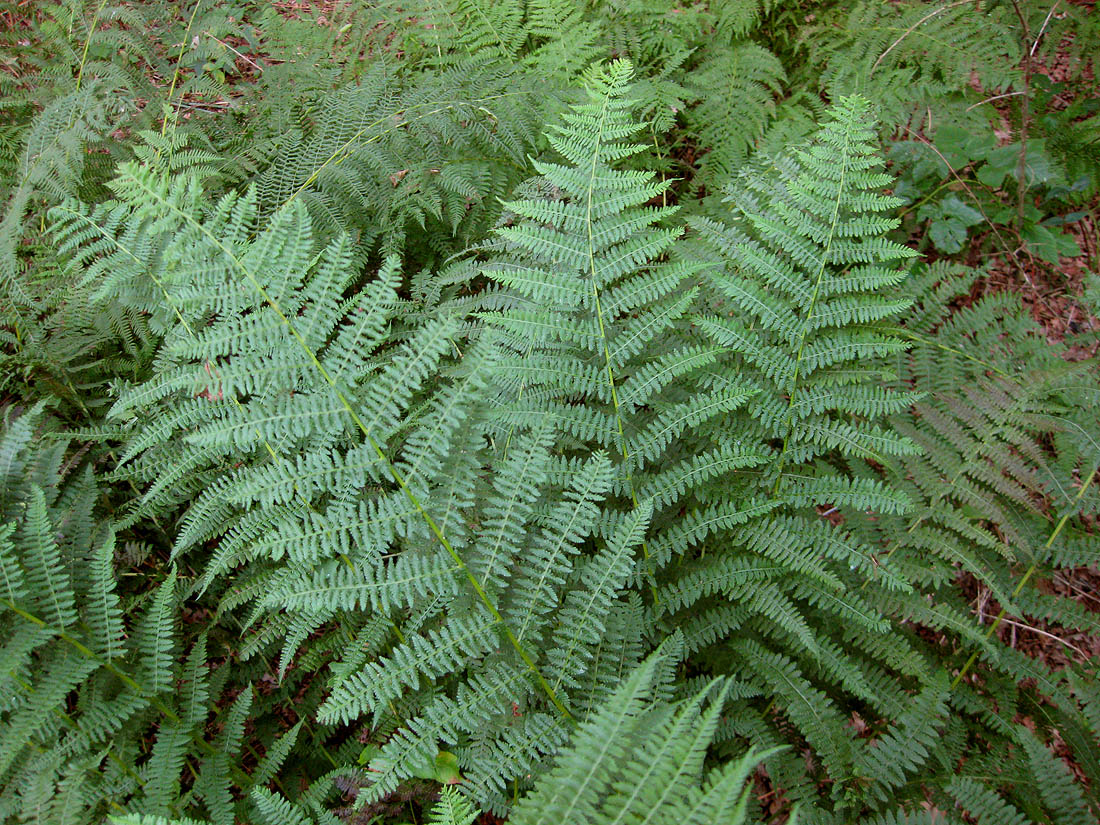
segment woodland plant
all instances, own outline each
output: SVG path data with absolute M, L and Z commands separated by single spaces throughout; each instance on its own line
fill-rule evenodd
M 0 821 L 140 825 L 514 823 L 1050 823 L 1074 825 L 1100 818 L 1100 727 L 1096 613 L 1081 586 L 1098 564 L 1097 282 L 1070 283 L 1087 259 L 1054 271 L 1090 243 L 1063 230 L 1088 221 L 1097 194 L 1096 115 L 1084 100 L 1095 22 L 1074 5 L 1060 12 L 1011 3 L 562 3 L 555 0 L 407 3 L 94 3 L 66 0 L 37 10 L 4 35 L 21 49 L 3 75 L 0 175 L 7 206 L 0 228 Z M 1051 279 L 1078 293 L 1062 336 L 1036 322 L 1016 291 L 991 289 L 993 267 L 1014 267 L 1032 306 Z M 1017 644 L 1019 633 L 1044 638 L 1057 654 Z

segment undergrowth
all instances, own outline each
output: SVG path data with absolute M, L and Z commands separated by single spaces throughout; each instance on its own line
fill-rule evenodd
M 0 69 L 0 416 L 0 821 L 81 825 L 424 823 L 1080 824 L 1100 817 L 1100 700 L 1095 583 L 1099 554 L 1096 200 L 1100 174 L 1095 82 L 1096 21 L 1084 4 L 748 2 L 561 2 L 557 0 L 284 3 L 66 1 L 0 4 L 6 55 Z M 1049 323 L 1055 302 L 1072 320 Z

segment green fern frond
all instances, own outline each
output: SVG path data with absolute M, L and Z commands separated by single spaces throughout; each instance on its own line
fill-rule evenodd
M 704 752 L 717 724 L 724 692 L 712 685 L 680 706 L 666 706 L 652 700 L 659 683 L 662 652 L 655 653 L 634 670 L 596 714 L 581 726 L 553 768 L 514 809 L 509 820 L 522 824 L 581 821 L 595 825 L 643 817 L 646 821 L 663 823 L 744 822 L 748 795 L 741 787 L 759 757 L 752 752 L 709 774 L 701 788 L 698 784 Z M 704 711 L 703 703 L 712 696 L 711 706 Z

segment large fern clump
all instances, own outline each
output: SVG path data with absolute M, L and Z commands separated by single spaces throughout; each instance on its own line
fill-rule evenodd
M 873 825 L 1075 825 L 1100 818 L 1100 730 L 1095 583 L 1100 509 L 1096 283 L 1087 256 L 1057 262 L 1050 250 L 1091 249 L 1086 208 L 1094 188 L 1091 30 L 1081 8 L 1005 3 L 566 2 L 546 0 L 281 3 L 64 1 L 2 4 L 0 171 L 0 780 L 0 820 L 71 825 L 387 825 L 507 822 Z M 948 210 L 959 251 L 927 255 Z
M 166 335 L 149 379 L 121 387 L 104 436 L 124 439 L 116 475 L 146 490 L 120 518 L 123 525 L 165 516 L 190 501 L 177 526 L 173 558 L 194 558 L 202 572 L 192 587 L 220 594 L 219 611 L 237 612 L 245 625 L 259 625 L 245 655 L 276 654 L 280 674 L 286 671 L 302 641 L 320 632 L 330 636 L 326 655 L 338 657 L 330 694 L 316 713 L 329 726 L 369 718 L 386 731 L 415 710 L 415 725 L 392 738 L 371 764 L 384 766 L 360 801 L 383 796 L 435 759 L 441 738 L 456 748 L 487 803 L 503 804 L 503 784 L 559 741 L 569 712 L 536 661 L 529 622 L 549 622 L 543 600 L 523 605 L 533 614 L 518 616 L 503 605 L 498 592 L 525 524 L 536 517 L 531 503 L 543 494 L 562 502 L 538 520 L 537 546 L 568 553 L 596 524 L 599 500 L 608 487 L 608 459 L 594 456 L 579 479 L 569 465 L 551 463 L 548 430 L 525 435 L 510 459 L 491 469 L 485 391 L 499 357 L 490 339 L 466 346 L 459 321 L 443 312 L 413 327 L 401 319 L 409 311 L 397 294 L 399 262 L 392 258 L 353 301 L 338 298 L 354 271 L 347 236 L 318 247 L 303 203 L 286 206 L 254 240 L 255 199 L 227 197 L 210 216 L 196 208 L 194 180 L 130 166 L 115 184 L 121 200 L 104 207 L 116 234 L 109 238 L 75 212 L 61 224 L 68 245 L 86 245 L 120 264 L 113 274 L 121 289 L 134 279 L 133 302 L 153 301 L 167 309 L 152 320 Z M 171 278 L 157 279 L 150 294 L 145 264 L 129 250 L 137 236 Z M 409 692 L 428 674 L 434 681 L 450 677 L 458 694 Z M 612 542 L 619 554 L 634 545 L 630 528 Z M 511 711 L 535 702 L 519 724 Z M 365 655 L 371 647 L 387 653 L 379 661 Z M 363 641 L 345 649 L 348 631 Z

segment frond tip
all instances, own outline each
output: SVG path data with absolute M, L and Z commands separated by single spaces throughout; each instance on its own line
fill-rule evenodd
M 774 753 L 749 753 L 709 772 L 700 784 L 706 750 L 716 730 L 726 693 L 719 681 L 711 684 L 695 695 L 677 704 L 657 698 L 667 687 L 669 652 L 676 646 L 668 643 L 633 670 L 594 715 L 577 730 L 568 747 L 559 754 L 555 765 L 513 809 L 509 821 L 521 825 L 556 825 L 567 822 L 601 825 L 630 821 L 644 821 L 660 825 L 698 825 L 720 822 L 724 825 L 744 824 L 749 790 L 743 785 L 756 764 Z

